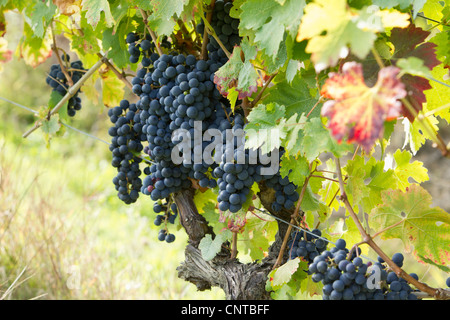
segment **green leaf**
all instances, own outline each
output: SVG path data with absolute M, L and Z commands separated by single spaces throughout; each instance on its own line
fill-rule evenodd
M 380 203 L 381 203 L 381 192 L 385 190 L 397 187 L 397 179 L 392 169 L 384 170 L 385 165 L 384 161 L 378 161 L 372 157 L 366 162 L 363 156 L 356 156 L 354 160 L 349 160 L 345 168 L 348 176 L 347 184 L 345 188 L 347 193 L 352 201 L 355 209 L 357 209 L 356 205 L 362 205 L 364 211 L 369 211 Z
M 202 256 L 205 261 L 209 261 L 211 260 L 220 252 L 222 244 L 225 240 L 221 234 L 216 235 L 216 236 L 213 241 L 212 239 L 212 235 L 208 234 L 200 241 L 198 248 L 200 249 Z
M 103 12 L 105 17 L 106 26 L 111 27 L 115 22 L 113 17 L 111 13 L 109 2 L 106 0 L 83 0 L 82 5 L 83 11 L 86 11 L 86 18 L 90 25 L 92 25 L 95 29 L 101 18 L 101 12 Z
M 303 113 L 308 114 L 318 101 L 319 99 L 319 93 L 317 90 L 315 77 L 316 77 L 315 72 L 310 72 L 314 70 L 309 70 L 308 73 L 297 74 L 291 83 L 285 78 L 266 90 L 268 97 L 263 100 L 263 103 L 267 104 L 271 102 L 274 102 L 284 106 L 286 110 L 286 118 L 289 118 L 296 114 L 300 115 Z M 311 117 L 320 115 L 321 104 L 319 104 L 310 115 Z
M 347 57 L 350 47 L 353 54 L 362 59 L 367 56 L 374 44 L 375 39 L 377 38 L 376 33 L 384 31 L 384 28 L 397 26 L 402 27 L 406 27 L 409 23 L 407 14 L 403 14 L 396 12 L 373 10 L 373 7 L 364 8 L 357 12 L 352 11 L 348 6 L 346 0 L 338 0 L 334 1 L 324 0 L 315 0 L 307 5 L 305 9 L 305 13 L 300 26 L 297 41 L 301 41 L 309 39 L 306 49 L 307 52 L 312 54 L 311 58 L 315 65 L 316 72 L 318 72 L 328 67 L 336 65 L 339 59 Z
M 394 169 L 395 176 L 396 176 L 398 181 L 397 185 L 400 190 L 405 191 L 408 186 L 410 185 L 409 178 L 413 178 L 417 183 L 421 183 L 430 179 L 429 178 L 427 173 L 429 171 L 424 167 L 422 162 L 418 161 L 410 162 L 412 157 L 411 153 L 406 150 L 402 151 L 399 148 L 393 155 L 396 165 Z
M 284 123 L 285 107 L 274 103 L 272 103 L 267 105 L 261 104 L 254 108 L 251 111 L 247 118 L 249 122 L 246 127 L 246 131 L 247 139 L 245 144 L 246 148 L 256 149 L 261 147 L 263 152 L 267 153 L 276 148 L 279 148 L 281 144 L 281 139 L 285 138 L 286 134 Z
M 370 216 L 371 226 L 376 230 L 386 230 L 380 235 L 384 239 L 402 239 L 407 251 L 412 250 L 419 261 L 427 259 L 438 265 L 446 266 L 450 265 L 450 257 L 449 253 L 450 245 L 450 215 L 439 207 L 431 207 L 432 201 L 431 195 L 424 189 L 417 185 L 412 185 L 403 192 L 400 190 L 391 190 L 382 192 L 382 201 L 380 205 L 371 211 Z
M 51 135 L 57 133 L 61 127 L 61 125 L 59 122 L 59 117 L 57 116 L 53 116 L 48 120 L 44 120 L 42 123 L 42 128 L 43 132 L 49 135 Z
M 432 70 L 431 74 L 433 78 L 440 81 L 446 83 L 449 87 L 435 81 L 430 81 L 431 89 L 424 92 L 426 96 L 427 102 L 424 112 L 428 113 L 429 112 L 433 113 L 435 116 L 439 116 L 444 119 L 450 124 L 450 107 L 449 103 L 450 91 L 450 81 L 444 79 L 448 74 L 448 70 L 442 64 L 437 66 Z
M 265 50 L 266 54 L 273 59 L 277 54 L 280 48 L 280 44 L 283 39 L 285 31 L 294 36 L 295 36 L 301 18 L 303 14 L 303 9 L 305 6 L 305 0 L 286 0 L 281 3 L 274 0 L 267 0 L 263 1 L 257 0 L 247 0 L 240 8 L 240 23 L 239 27 L 240 31 L 244 35 L 251 35 L 261 50 Z
M 309 163 L 305 157 L 299 156 L 301 157 L 288 156 L 284 154 L 281 160 L 280 174 L 283 177 L 289 176 L 289 181 L 300 187 L 304 184 L 306 177 L 310 174 L 309 167 Z
M 124 96 L 125 91 L 124 90 L 125 86 L 123 82 L 110 70 L 107 72 L 101 74 L 101 79 L 103 103 L 106 107 L 110 107 L 111 108 L 119 105 Z
M 433 140 L 434 137 L 430 136 L 424 126 L 422 122 L 417 120 L 412 123 L 406 118 L 403 121 L 405 136 L 405 142 L 403 147 L 409 144 L 412 154 L 415 155 L 420 148 L 425 144 L 426 140 Z M 428 121 L 436 132 L 439 130 L 438 124 L 439 122 L 437 118 L 432 115 L 427 116 L 425 121 Z
M 242 40 L 241 46 L 235 46 L 230 58 L 227 63 L 220 68 L 214 75 L 214 82 L 217 86 L 218 89 L 223 96 L 227 96 L 233 87 L 239 94 L 237 99 L 242 99 L 250 96 L 257 91 L 257 81 L 259 77 L 258 74 L 250 60 L 256 58 L 256 47 L 252 46 L 246 40 Z M 242 61 L 241 55 L 245 57 L 244 61 Z
M 31 14 L 31 27 L 34 32 L 34 36 L 41 38 L 43 37 L 48 26 L 51 22 L 54 15 L 57 7 L 50 1 L 32 1 L 36 3 L 34 6 L 32 5 L 27 8 L 27 13 Z
M 305 270 L 307 270 L 308 266 L 306 261 L 300 261 L 299 257 L 289 261 L 284 265 L 270 272 L 266 284 L 266 291 L 272 291 L 271 294 L 272 299 L 282 300 L 291 299 L 296 296 L 300 289 L 308 278 Z M 285 282 L 283 281 L 288 280 Z
M 275 239 L 275 235 L 278 230 L 277 224 L 274 219 L 268 220 L 263 220 L 259 218 L 254 215 L 253 215 L 248 218 L 243 233 L 239 235 L 238 251 L 245 254 L 249 254 L 252 260 L 261 260 L 263 259 L 268 248 L 270 243 Z M 241 246 L 244 249 L 240 249 Z

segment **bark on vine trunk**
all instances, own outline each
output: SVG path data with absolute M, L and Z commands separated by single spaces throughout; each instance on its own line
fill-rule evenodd
M 179 209 L 180 220 L 189 238 L 189 242 L 185 250 L 185 261 L 177 268 L 178 277 L 195 284 L 200 291 L 208 290 L 212 287 L 219 287 L 224 290 L 227 300 L 270 300 L 270 294 L 265 288 L 267 277 L 277 258 L 287 227 L 285 223 L 278 223 L 278 230 L 274 242 L 269 249 L 268 256 L 261 261 L 245 264 L 236 259 L 231 259 L 231 251 L 224 247 L 221 252 L 211 261 L 204 260 L 198 247 L 201 239 L 207 234 L 215 235 L 203 216 L 199 214 L 193 200 L 195 189 L 190 189 L 175 194 L 175 201 Z M 259 196 L 264 207 L 270 210 L 270 205 L 273 201 L 274 195 L 261 183 Z M 286 220 L 290 219 L 290 212 L 285 211 L 281 213 L 272 213 Z M 284 260 L 287 260 L 287 253 L 284 253 Z

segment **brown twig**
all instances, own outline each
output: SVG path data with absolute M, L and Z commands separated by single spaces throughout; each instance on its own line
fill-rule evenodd
M 278 73 L 279 72 L 274 72 L 276 73 L 272 74 L 266 82 L 261 90 L 255 98 L 250 104 L 250 108 L 253 108 L 261 99 L 264 92 L 267 88 L 274 78 Z
M 284 253 L 286 249 L 287 243 L 289 239 L 293 226 L 296 222 L 296 218 L 297 218 L 299 213 L 301 204 L 304 197 L 305 192 L 311 176 L 310 174 L 305 180 L 305 181 L 303 185 L 297 205 L 294 212 L 291 217 L 290 223 L 287 230 L 285 235 L 276 261 L 272 269 L 275 269 L 281 265 L 283 258 Z
M 209 59 L 208 58 L 207 46 L 209 38 L 208 37 L 207 27 L 205 24 L 204 30 L 202 44 L 201 55 L 205 61 Z M 209 22 L 211 22 L 213 12 L 215 4 L 215 0 L 212 0 L 209 9 L 209 11 L 206 16 L 206 20 Z
M 64 75 L 68 82 L 69 86 L 70 87 L 74 85 L 73 81 L 71 77 L 67 71 L 67 69 L 62 60 L 60 56 L 58 47 L 56 43 L 56 37 L 54 32 L 53 23 L 52 21 L 51 25 L 52 43 L 51 48 L 53 49 L 52 50 L 55 54 L 62 71 Z
M 120 72 L 109 60 L 108 58 L 100 53 L 97 53 L 97 55 L 103 62 L 118 78 L 119 79 L 131 90 L 132 90 L 132 84 L 126 79 L 126 75 L 124 72 Z
M 139 10 L 141 14 L 145 25 L 151 37 L 153 42 L 155 45 L 157 51 L 160 56 L 164 54 L 163 53 L 159 44 L 157 40 L 157 37 L 155 33 L 150 27 L 148 24 L 148 16 L 146 12 L 142 9 L 139 8 Z
M 60 108 L 64 106 L 66 102 L 68 102 L 70 98 L 74 96 L 85 82 L 89 78 L 104 64 L 103 60 L 100 60 L 86 72 L 79 81 L 72 86 L 68 88 L 67 93 L 47 115 L 46 120 L 49 120 L 51 116 L 58 112 Z M 37 129 L 42 126 L 44 119 L 39 119 L 31 129 L 24 133 L 22 137 L 26 138 L 33 132 Z

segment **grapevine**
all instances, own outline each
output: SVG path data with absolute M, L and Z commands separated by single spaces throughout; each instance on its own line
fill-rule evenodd
M 59 63 L 51 66 L 45 82 L 54 90 L 49 105 L 34 113 L 38 118 L 24 138 L 41 126 L 47 143 L 63 134 L 62 127 L 70 128 L 63 114 L 55 115 L 66 102 L 70 122 L 85 103 L 100 98 L 94 91 L 99 81 L 108 117 L 109 161 L 115 172 L 110 186 L 122 204 L 151 203 L 151 218 L 161 246 L 176 242 L 181 231 L 189 238 L 185 253 L 186 259 L 177 269 L 179 278 L 195 284 L 201 292 L 215 286 L 224 289 L 227 299 L 263 299 L 294 298 L 299 294 L 320 295 L 323 300 L 387 300 L 450 299 L 450 290 L 408 271 L 410 261 L 428 265 L 437 273 L 449 273 L 450 219 L 446 210 L 433 205 L 431 194 L 420 184 L 430 179 L 424 164 L 414 158 L 428 140 L 443 158 L 450 158 L 449 145 L 438 130 L 449 122 L 449 73 L 447 3 L 382 1 L 312 0 L 178 1 L 158 1 L 105 2 L 94 6 L 89 1 L 73 2 L 70 11 L 64 2 L 43 1 L 36 5 L 41 11 L 33 15 L 19 5 L 7 1 L 0 9 L 22 12 L 30 23 L 25 30 L 39 38 L 32 43 L 26 33 L 17 52 L 37 66 L 45 60 L 45 41 L 50 40 Z M 59 39 L 66 38 L 78 60 L 71 62 L 68 54 L 58 55 Z M 402 148 L 394 146 L 397 130 L 404 142 Z M 401 240 L 392 254 L 389 240 Z M 0 64 L 10 53 L 0 51 Z M 244 254 L 251 258 L 251 263 L 240 262 Z M 4 23 L 0 14 L 0 38 Z M 450 287 L 450 277 L 446 276 L 445 286 Z

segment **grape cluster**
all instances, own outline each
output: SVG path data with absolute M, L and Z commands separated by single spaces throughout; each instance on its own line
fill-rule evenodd
M 239 24 L 239 20 L 231 17 L 230 15 L 230 11 L 233 5 L 232 0 L 217 0 L 215 3 L 213 13 L 211 19 L 211 25 L 220 41 L 229 52 L 232 52 L 235 45 L 239 45 L 241 41 L 238 28 Z M 227 59 L 226 55 L 214 37 L 209 35 L 207 49 L 208 50 L 210 59 L 226 63 Z M 203 35 L 205 26 L 203 21 L 197 25 L 197 32 Z
M 272 208 L 275 212 L 279 212 L 283 207 L 288 210 L 293 209 L 295 202 L 299 199 L 299 195 L 297 191 L 297 187 L 294 183 L 290 182 L 288 176 L 283 178 L 279 172 L 266 180 L 266 185 L 276 191 L 275 196 L 275 200 L 272 204 Z
M 379 268 L 377 270 L 373 268 L 369 270 L 371 263 L 365 264 L 359 254 L 361 252 L 352 251 L 352 254 L 346 247 L 346 242 L 342 239 L 338 239 L 332 249 L 323 251 L 320 255 L 317 255 L 309 265 L 308 271 L 312 276 L 313 282 L 323 282 L 323 300 L 414 300 L 418 298 L 413 294 L 413 290 L 404 279 L 398 278 L 394 271 L 388 270 L 380 258 L 378 262 L 374 264 Z M 380 283 L 371 283 L 370 278 L 375 272 L 379 272 Z M 403 261 L 403 255 L 398 253 L 394 255 L 395 262 L 401 265 Z M 414 274 L 410 275 L 414 277 L 418 276 Z
M 328 242 L 322 238 L 321 239 L 322 234 L 319 229 L 314 229 L 311 231 L 307 230 L 308 232 L 303 231 L 299 231 L 292 233 L 291 239 L 288 243 L 288 247 L 290 248 L 289 255 L 290 259 L 295 259 L 297 256 L 303 260 L 308 261 L 308 263 L 312 263 L 315 257 L 319 256 L 322 252 L 326 250 Z
M 249 151 L 244 149 L 245 136 L 244 127 L 244 119 L 239 113 L 234 118 L 234 125 L 232 126 L 228 120 L 224 119 L 219 125 L 219 129 L 222 134 L 222 154 L 219 165 L 213 170 L 213 176 L 217 179 L 217 183 L 219 187 L 218 202 L 218 206 L 221 211 L 229 211 L 233 213 L 238 212 L 246 201 L 251 187 L 255 181 L 254 177 L 256 174 L 255 166 L 249 164 Z
M 168 233 L 167 228 L 167 223 L 174 224 L 175 220 L 178 215 L 178 211 L 177 207 L 175 203 L 170 203 L 167 198 L 165 201 L 158 201 L 154 203 L 153 210 L 157 215 L 153 223 L 157 226 L 165 225 L 165 227 L 160 230 L 157 238 L 161 241 L 165 241 L 169 244 L 175 240 L 175 235 L 171 233 Z
M 149 67 L 151 64 L 151 57 L 157 55 L 154 51 L 155 51 L 155 45 L 152 41 L 151 35 L 147 34 L 144 39 L 140 39 L 140 35 L 136 33 L 132 32 L 127 35 L 126 40 L 127 45 L 128 43 L 128 52 L 130 55 L 129 59 L 130 63 L 134 64 L 138 62 L 141 56 L 143 57 L 141 63 L 143 67 Z M 163 36 L 161 43 L 161 47 L 166 48 L 170 48 L 171 44 L 168 40 L 167 36 Z
M 139 192 L 142 186 L 142 181 L 140 178 L 141 173 L 139 165 L 143 160 L 135 155 L 140 153 L 143 149 L 142 142 L 143 138 L 139 124 L 139 120 L 140 116 L 137 108 L 135 104 L 131 104 L 126 100 L 122 100 L 119 106 L 114 107 L 108 111 L 109 119 L 115 125 L 109 128 L 108 134 L 112 137 L 110 147 L 113 157 L 111 163 L 113 167 L 117 168 L 118 174 L 113 180 L 115 187 L 118 192 L 118 198 L 127 204 L 136 202 L 139 196 Z
M 192 139 L 197 129 L 200 136 L 215 123 L 226 116 L 219 101 L 221 97 L 211 80 L 214 72 L 218 69 L 218 65 L 211 60 L 206 61 L 198 60 L 192 55 L 169 55 L 165 54 L 152 62 L 153 68 L 139 70 L 137 75 L 132 81 L 134 93 L 140 96 L 138 107 L 141 111 L 141 118 L 142 130 L 146 134 L 149 145 L 144 150 L 155 163 L 150 168 L 151 175 L 144 179 L 143 193 L 151 196 L 153 200 L 163 199 L 175 192 L 191 186 L 189 178 L 199 180 L 202 187 L 216 187 L 216 181 L 208 177 L 207 173 L 214 167 L 204 162 L 192 164 L 192 161 L 184 161 L 180 164 L 174 164 L 172 160 L 172 152 L 175 146 L 182 142 L 182 135 L 188 132 Z M 208 145 L 202 143 L 198 146 L 194 145 L 194 140 L 190 139 L 191 154 L 201 152 Z M 195 121 L 201 121 L 199 129 L 195 127 Z M 182 133 L 176 134 L 177 129 L 184 129 Z
M 50 69 L 49 74 L 46 79 L 46 83 L 55 91 L 63 96 L 67 93 L 69 86 L 69 82 L 61 68 L 61 64 L 53 64 Z M 72 80 L 74 84 L 78 82 L 86 71 L 83 66 L 82 62 L 78 61 L 70 62 L 70 56 L 66 54 L 62 54 L 61 58 L 68 74 Z M 75 116 L 76 112 L 82 109 L 81 99 L 78 95 L 80 91 L 79 89 L 68 101 L 67 114 L 72 117 Z

